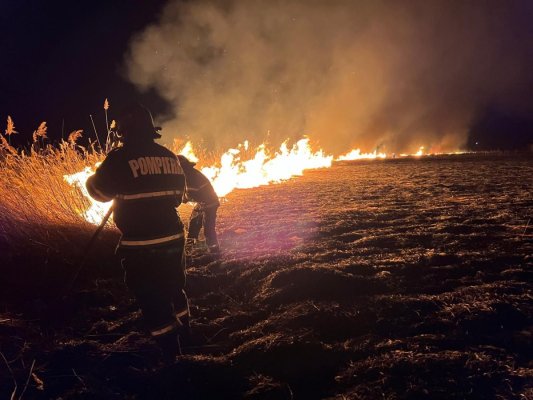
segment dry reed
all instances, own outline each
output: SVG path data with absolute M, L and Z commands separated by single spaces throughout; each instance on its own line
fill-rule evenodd
M 90 145 L 88 149 L 76 144 L 83 131 L 75 131 L 70 134 L 67 142 L 61 141 L 56 147 L 45 143 L 47 128 L 44 121 L 33 134 L 33 142 L 29 150 L 18 150 L 11 146 L 0 132 L 0 166 L 1 170 L 0 189 L 0 240 L 11 247 L 21 247 L 27 245 L 28 241 L 44 244 L 56 249 L 59 241 L 64 243 L 68 230 L 56 228 L 60 226 L 69 226 L 77 229 L 82 228 L 89 229 L 91 226 L 80 214 L 89 207 L 89 200 L 85 198 L 79 189 L 69 185 L 63 176 L 78 172 L 89 166 L 94 166 L 96 162 L 101 161 L 105 155 Z M 8 120 L 8 129 L 14 130 L 14 122 Z
M 15 129 L 14 121 L 12 120 L 11 116 L 8 116 L 7 119 L 7 127 L 5 131 L 5 134 L 8 136 L 18 133 Z

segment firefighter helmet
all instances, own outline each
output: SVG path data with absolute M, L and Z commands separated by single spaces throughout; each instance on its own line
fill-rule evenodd
M 155 128 L 151 112 L 143 105 L 137 102 L 129 105 L 121 111 L 117 119 L 117 130 L 120 136 L 122 136 L 127 140 L 133 138 L 148 138 L 157 139 L 162 137 L 158 132 L 161 128 L 156 126 Z

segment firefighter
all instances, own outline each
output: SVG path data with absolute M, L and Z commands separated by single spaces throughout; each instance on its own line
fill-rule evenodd
M 96 200 L 104 202 L 113 200 L 113 215 L 116 225 L 122 234 L 116 250 L 125 273 L 125 283 L 134 295 L 141 309 L 145 324 L 162 351 L 164 363 L 173 363 L 179 351 L 179 335 L 187 335 L 189 330 L 189 312 L 188 301 L 185 291 L 184 228 L 176 209 L 182 202 L 185 186 L 185 176 L 176 155 L 153 140 L 162 137 L 154 126 L 152 117 L 148 109 L 138 103 L 126 108 L 117 119 L 117 130 L 123 145 L 111 151 L 87 182 L 86 186 L 90 195 Z
M 206 243 L 211 254 L 217 256 L 220 254 L 220 249 L 215 228 L 216 222 L 217 211 L 220 204 L 218 197 L 208 178 L 195 168 L 196 163 L 192 162 L 182 155 L 177 155 L 184 172 L 186 180 L 186 192 L 184 198 L 184 202 L 191 201 L 196 202 L 189 221 L 189 227 L 187 237 L 187 245 L 193 245 L 198 240 L 198 236 L 203 225 Z

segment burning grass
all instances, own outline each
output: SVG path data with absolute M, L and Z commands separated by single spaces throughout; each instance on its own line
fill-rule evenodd
M 10 147 L 4 147 L 0 154 L 0 167 L 2 171 L 2 178 L 0 182 L 0 237 L 3 243 L 9 243 L 12 247 L 30 240 L 57 249 L 57 242 L 65 243 L 69 236 L 62 235 L 54 226 L 72 226 L 80 229 L 88 229 L 89 225 L 81 215 L 83 210 L 87 209 L 90 203 L 77 188 L 71 186 L 65 181 L 64 176 L 77 172 L 102 160 L 104 155 L 93 148 L 89 150 L 77 145 L 74 136 L 70 142 L 61 142 L 57 148 L 51 145 L 40 146 L 37 138 L 28 151 L 18 151 Z M 80 132 L 73 132 L 75 136 Z

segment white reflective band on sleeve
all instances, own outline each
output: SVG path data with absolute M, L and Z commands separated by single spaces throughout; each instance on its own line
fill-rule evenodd
M 209 183 L 206 183 L 201 186 L 196 188 L 194 187 L 187 187 L 187 191 L 198 191 L 205 187 L 209 185 Z
M 104 193 L 93 186 L 92 185 L 92 190 L 105 201 L 109 201 L 113 199 L 114 198 L 105 194 Z
M 113 197 L 108 195 L 104 193 L 100 190 L 95 187 L 93 181 L 89 180 L 88 183 L 89 188 L 89 192 L 93 192 L 100 198 L 97 200 L 102 201 L 109 201 L 113 199 Z
M 179 318 L 184 316 L 188 316 L 189 315 L 189 311 L 188 310 L 184 310 L 176 314 L 176 317 Z
M 176 329 L 176 324 L 174 323 L 171 324 L 166 326 L 160 329 L 151 331 L 151 335 L 154 336 L 158 336 L 163 335 L 167 333 L 172 331 L 172 330 Z
M 181 233 L 173 235 L 159 238 L 155 239 L 145 240 L 121 240 L 119 244 L 125 246 L 141 246 L 157 244 L 163 243 L 177 239 L 181 238 L 185 235 L 182 233 Z
M 126 200 L 133 200 L 147 198 L 160 197 L 174 195 L 179 195 L 183 192 L 175 190 L 171 190 L 173 191 L 165 191 L 151 192 L 145 193 L 131 194 L 127 195 L 121 194 L 117 195 L 118 200 L 119 199 Z

